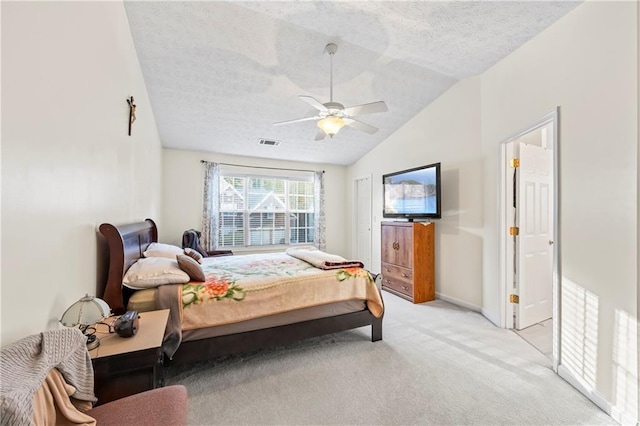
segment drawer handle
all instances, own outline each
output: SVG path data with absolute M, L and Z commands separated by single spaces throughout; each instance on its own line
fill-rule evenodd
M 390 269 L 388 268 L 385 269 L 387 270 L 385 271 L 390 272 Z
M 407 277 L 409 276 L 405 273 L 402 273 L 401 276 L 403 277 Z
M 403 285 L 402 287 L 404 290 L 408 290 L 409 288 L 408 287 Z
M 392 247 L 394 248 L 392 249 L 399 250 L 399 246 L 400 247 L 398 242 L 393 242 Z
M 385 279 L 385 281 L 388 285 L 389 284 L 392 282 L 388 279 Z

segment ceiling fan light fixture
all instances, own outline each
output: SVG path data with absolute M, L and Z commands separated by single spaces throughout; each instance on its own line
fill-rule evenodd
M 333 100 L 333 56 L 336 52 L 338 47 L 335 43 L 330 43 L 325 46 L 325 51 L 330 57 L 331 70 L 330 71 L 330 95 L 329 102 L 323 103 L 312 97 L 307 95 L 299 95 L 300 99 L 319 111 L 316 116 L 308 116 L 303 118 L 272 123 L 276 126 L 307 121 L 315 120 L 319 129 L 316 133 L 315 141 L 322 140 L 327 134 L 331 137 L 337 134 L 342 127 L 346 125 L 360 131 L 372 134 L 376 133 L 378 129 L 374 127 L 355 119 L 355 116 L 360 115 L 388 111 L 386 104 L 382 101 L 374 102 L 352 106 L 345 108 L 343 104 Z
M 327 116 L 317 122 L 317 126 L 327 134 L 331 137 L 338 133 L 338 131 L 346 124 L 342 118 L 334 116 Z

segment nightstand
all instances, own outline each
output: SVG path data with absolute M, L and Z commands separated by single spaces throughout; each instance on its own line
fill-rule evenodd
M 162 367 L 163 363 L 162 343 L 169 314 L 169 309 L 139 313 L 139 331 L 131 338 L 123 338 L 114 333 L 107 333 L 106 326 L 100 325 L 96 334 L 100 340 L 100 345 L 89 352 L 91 357 L 94 370 L 94 389 L 98 401 L 96 406 L 110 401 L 158 387 L 163 385 Z M 114 319 L 110 317 L 109 322 Z

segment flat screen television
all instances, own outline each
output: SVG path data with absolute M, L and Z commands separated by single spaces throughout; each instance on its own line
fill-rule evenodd
M 411 221 L 418 219 L 441 218 L 441 194 L 440 163 L 436 163 L 383 175 L 383 218 L 405 218 Z

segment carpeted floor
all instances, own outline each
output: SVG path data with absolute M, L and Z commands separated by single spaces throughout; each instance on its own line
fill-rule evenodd
M 189 423 L 195 425 L 221 424 L 308 425 L 560 425 L 617 425 L 613 420 L 551 370 L 550 360 L 514 333 L 496 327 L 479 314 L 441 301 L 415 305 L 384 292 L 386 308 L 383 341 L 371 343 L 369 327 L 303 341 L 293 345 L 187 366 L 169 367 L 165 372 L 167 384 L 185 384 L 189 393 Z

